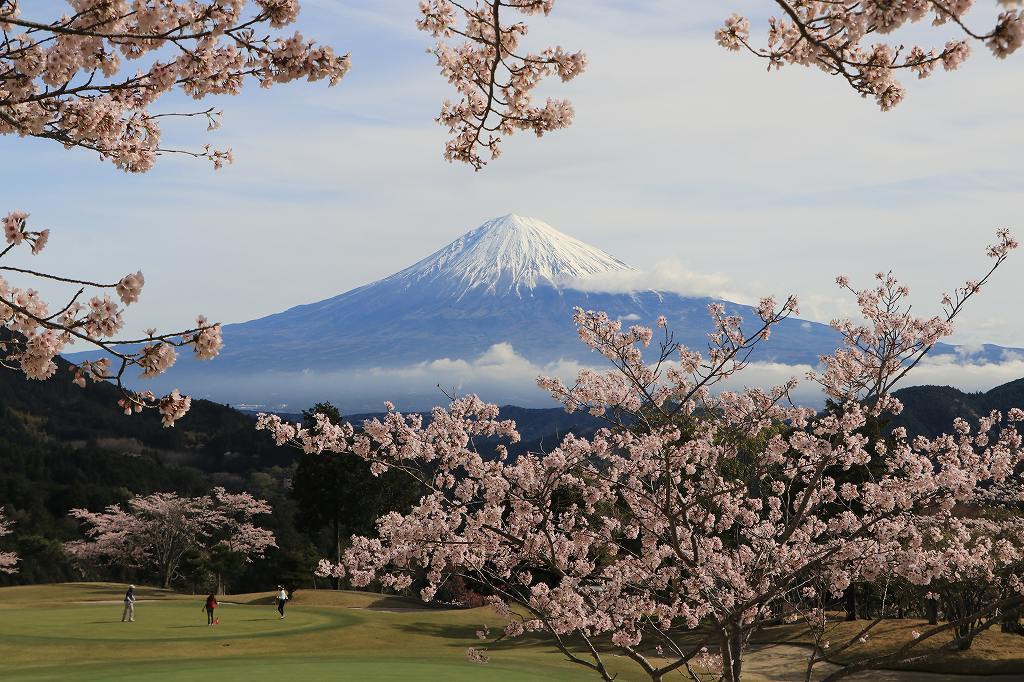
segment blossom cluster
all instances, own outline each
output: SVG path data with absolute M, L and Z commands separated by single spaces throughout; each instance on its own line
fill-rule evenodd
M 538 380 L 567 410 L 585 409 L 608 425 L 587 439 L 569 434 L 553 449 L 510 457 L 502 445 L 492 457 L 481 447 L 483 439 L 517 442 L 515 423 L 500 419 L 498 408 L 471 396 L 455 399 L 447 409 L 434 408 L 429 421 L 388 408 L 387 416 L 353 426 L 322 423 L 310 429 L 262 414 L 256 426 L 311 453 L 341 453 L 366 459 L 377 472 L 396 467 L 416 476 L 428 492 L 408 513 L 389 513 L 378 520 L 376 537 L 354 537 L 340 564 L 321 562 L 319 575 L 345 576 L 356 586 L 375 580 L 396 590 L 411 587 L 415 574 L 427 576 L 422 598 L 429 601 L 450 575 L 471 579 L 510 623 L 498 637 L 545 630 L 566 657 L 599 673 L 605 668 L 596 638 L 606 638 L 654 680 L 682 667 L 694 675 L 714 668 L 730 681 L 739 680 L 743 649 L 752 632 L 793 603 L 824 594 L 835 600 L 852 584 L 889 574 L 920 586 L 998 572 L 1024 557 L 1021 528 L 994 517 L 984 530 L 958 513 L 985 487 L 1019 484 L 1016 473 L 1024 462 L 1021 434 L 1024 411 L 986 415 L 975 428 L 959 419 L 948 436 L 911 438 L 900 428 L 883 438 L 869 437 L 871 424 L 902 407 L 888 391 L 911 362 L 951 330 L 951 322 L 975 287 L 942 316 L 917 320 L 902 300 L 907 291 L 890 275 L 881 275 L 878 288 L 858 293 L 864 324 L 839 323 L 844 347 L 828 360 L 820 381 L 836 395 L 836 406 L 821 413 L 789 402 L 795 379 L 773 389 L 711 390 L 716 383 L 742 372 L 750 354 L 774 325 L 798 308 L 795 299 L 761 301 L 752 329 L 717 303 L 708 308 L 714 327 L 702 353 L 675 344 L 667 320 L 659 319 L 660 348 L 651 352 L 656 330 L 638 325 L 629 327 L 601 312 L 577 310 L 574 318 L 582 341 L 612 362 L 610 372 L 581 371 L 572 387 L 550 377 Z M 997 268 L 1016 243 L 1002 231 L 990 252 Z M 468 652 L 472 660 L 486 661 L 486 650 L 478 646 Z M 717 665 L 706 652 L 708 644 L 719 646 Z M 849 362 L 849 357 L 880 357 L 876 363 Z M 583 647 L 562 644 L 571 637 Z
M 0 573 L 13 573 L 17 572 L 17 563 L 19 559 L 18 555 L 13 552 L 6 552 L 0 551 Z M 1 508 L 0 510 L 0 538 L 10 534 L 12 524 L 6 518 Z
M 896 78 L 898 71 L 909 71 L 919 79 L 928 78 L 939 64 L 946 71 L 956 70 L 971 53 L 969 39 L 983 43 L 996 57 L 1005 58 L 1024 45 L 1024 11 L 1009 8 L 999 14 L 995 24 L 988 32 L 979 33 L 966 26 L 966 15 L 974 5 L 974 0 L 915 0 L 907 2 L 890 2 L 886 0 L 823 2 L 819 0 L 773 0 L 782 16 L 769 18 L 766 47 L 755 47 L 750 40 L 750 20 L 738 14 L 731 15 L 715 33 L 716 40 L 724 48 L 735 51 L 746 50 L 767 62 L 769 70 L 789 65 L 813 66 L 830 75 L 844 78 L 852 88 L 863 96 L 873 98 L 883 111 L 893 108 L 904 98 L 905 88 Z M 965 39 L 946 41 L 942 47 L 927 48 L 882 42 L 867 44 L 872 37 L 888 35 L 904 27 L 929 18 L 933 26 L 953 25 L 962 29 Z
M 90 149 L 127 172 L 142 172 L 151 168 L 159 154 L 175 151 L 209 159 L 217 167 L 231 160 L 230 151 L 205 149 L 189 152 L 161 148 L 160 118 L 171 116 L 203 116 L 212 130 L 220 125 L 220 111 L 150 113 L 150 107 L 175 87 L 197 101 L 210 95 L 237 94 L 250 78 L 265 87 L 301 79 L 337 83 L 349 69 L 349 59 L 298 34 L 277 35 L 272 32 L 294 23 L 300 8 L 298 0 L 171 0 L 139 3 L 126 0 L 68 0 L 69 11 L 53 20 L 26 15 L 33 7 L 18 0 L 0 0 L 0 26 L 6 37 L 0 44 L 0 64 L 5 75 L 0 82 L 0 133 L 54 140 L 68 148 Z
M 165 426 L 171 426 L 189 410 L 190 399 L 176 391 L 161 398 L 147 391 L 137 392 L 126 389 L 121 381 L 130 367 L 140 368 L 142 378 L 163 374 L 177 359 L 177 348 L 191 347 L 198 359 L 206 360 L 216 356 L 222 347 L 220 324 L 211 324 L 203 315 L 197 318 L 195 327 L 181 332 L 158 335 L 155 330 L 147 330 L 146 337 L 141 339 L 117 338 L 124 326 L 124 307 L 138 302 L 145 280 L 141 272 L 129 274 L 114 283 L 101 283 L 55 275 L 20 267 L 0 265 L 0 271 L 51 282 L 71 285 L 78 289 L 60 309 L 52 310 L 36 289 L 16 287 L 0 275 L 0 323 L 6 334 L 0 342 L 0 362 L 6 367 L 20 369 L 28 379 L 45 380 L 53 377 L 58 368 L 57 357 L 72 342 L 86 343 L 102 351 L 105 357 L 67 366 L 75 384 L 85 388 L 87 381 L 113 381 L 123 390 L 119 405 L 127 415 L 149 408 L 158 409 Z M 39 254 L 48 241 L 49 230 L 30 230 L 27 213 L 13 210 L 2 219 L 6 247 L 0 253 L 1 259 L 20 246 L 29 246 L 32 255 Z M 89 288 L 103 292 L 83 301 L 83 296 Z
M 555 0 L 474 0 L 465 4 L 447 0 L 422 0 L 417 26 L 438 39 L 433 52 L 443 75 L 461 96 L 457 102 L 445 101 L 437 121 L 450 130 L 451 137 L 446 145 L 445 159 L 468 163 L 478 170 L 486 163 L 482 153 L 494 160 L 500 153 L 501 136 L 519 130 L 531 130 L 538 136 L 571 124 L 574 113 L 571 104 L 565 100 L 548 98 L 542 107 L 533 103 L 532 91 L 545 77 L 556 75 L 564 82 L 573 79 L 585 69 L 587 62 L 583 52 L 568 52 L 559 46 L 520 55 L 520 43 L 529 31 L 524 22 L 505 23 L 504 12 L 515 11 L 525 15 L 550 14 Z M 452 39 L 462 41 L 450 45 Z

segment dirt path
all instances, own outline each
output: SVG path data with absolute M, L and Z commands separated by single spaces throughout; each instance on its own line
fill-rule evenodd
M 754 682 L 798 682 L 803 680 L 809 650 L 803 647 L 784 644 L 754 646 L 744 659 L 744 678 Z M 905 671 L 873 670 L 852 675 L 846 679 L 852 682 L 1021 682 L 1021 675 L 964 675 Z M 815 666 L 815 681 L 840 668 L 834 664 L 823 663 Z

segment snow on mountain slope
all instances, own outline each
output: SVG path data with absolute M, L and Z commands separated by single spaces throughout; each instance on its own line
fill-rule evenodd
M 443 286 L 459 298 L 474 290 L 495 294 L 514 293 L 520 296 L 542 285 L 557 287 L 568 280 L 595 275 L 610 271 L 633 270 L 630 266 L 602 251 L 565 234 L 539 220 L 510 214 L 489 221 L 460 237 L 443 248 L 411 266 L 383 280 L 380 284 L 400 284 L 408 288 L 424 286 Z

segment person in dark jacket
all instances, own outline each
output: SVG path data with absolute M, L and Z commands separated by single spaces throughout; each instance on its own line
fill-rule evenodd
M 218 604 L 215 595 L 211 593 L 206 599 L 203 607 L 207 613 L 208 619 L 208 627 L 216 624 L 214 614 Z

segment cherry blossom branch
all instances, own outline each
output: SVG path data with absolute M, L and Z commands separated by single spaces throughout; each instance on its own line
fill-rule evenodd
M 0 2 L 0 28 L 5 32 L 0 47 L 0 133 L 56 140 L 65 146 L 89 149 L 127 172 L 142 172 L 151 168 L 160 154 L 178 153 L 211 160 L 216 169 L 231 161 L 231 151 L 167 149 L 161 146 L 158 119 L 174 116 L 208 116 L 211 130 L 219 126 L 210 111 L 150 113 L 149 106 L 176 87 L 197 100 L 216 94 L 237 94 L 250 78 L 264 87 L 300 79 L 337 83 L 349 69 L 348 55 L 337 56 L 329 46 L 319 46 L 296 33 L 289 37 L 269 34 L 257 39 L 256 31 L 281 29 L 295 22 L 300 8 L 297 0 L 176 0 L 142 6 L 94 0 L 71 3 L 80 11 L 53 22 L 23 17 L 17 0 Z M 123 60 L 139 62 L 138 75 L 117 79 Z M 168 47 L 179 53 L 164 60 Z M 255 9 L 248 18 L 242 15 L 249 6 Z
M 139 299 L 145 281 L 141 272 L 125 276 L 116 283 L 108 284 L 13 266 L 0 266 L 1 271 L 31 276 L 78 287 L 65 306 L 53 313 L 35 290 L 15 287 L 0 276 L 0 326 L 8 335 L 0 345 L 0 365 L 23 372 L 28 379 L 43 380 L 51 378 L 57 370 L 55 359 L 70 342 L 82 341 L 104 352 L 105 357 L 68 366 L 77 385 L 84 387 L 87 381 L 112 381 L 121 392 L 120 405 L 127 415 L 147 409 L 159 410 L 165 427 L 170 426 L 188 411 L 192 400 L 175 390 L 160 398 L 147 391 L 130 391 L 122 382 L 129 367 L 141 368 L 143 378 L 161 374 L 173 365 L 177 357 L 175 348 L 191 347 L 198 359 L 213 359 L 222 347 L 220 327 L 199 316 L 196 327 L 178 332 L 159 334 L 150 329 L 144 338 L 128 339 L 115 337 L 123 326 L 123 309 L 106 294 L 93 296 L 86 305 L 78 301 L 87 289 L 112 290 L 123 305 L 128 306 Z M 32 255 L 40 253 L 48 242 L 49 230 L 33 231 L 28 228 L 27 213 L 16 211 L 7 214 L 2 221 L 7 246 L 0 255 L 4 257 L 19 245 L 30 246 Z M 117 371 L 111 371 L 111 359 L 118 363 Z
M 784 18 L 771 17 L 768 22 L 767 47 L 754 47 L 750 41 L 750 21 L 734 13 L 714 35 L 721 46 L 733 51 L 745 50 L 756 57 L 767 61 L 769 71 L 791 64 L 816 67 L 828 74 L 843 78 L 854 91 L 865 97 L 873 97 L 883 111 L 893 108 L 905 97 L 905 89 L 894 77 L 899 70 L 911 70 L 920 79 L 928 78 L 940 62 L 946 71 L 955 70 L 970 55 L 970 45 L 964 40 L 946 42 L 943 48 L 927 50 L 914 45 L 906 52 L 903 45 L 880 43 L 867 46 L 862 43 L 868 36 L 885 35 L 930 16 L 935 26 L 951 22 L 959 27 L 968 38 L 985 43 L 996 57 L 1005 58 L 1024 45 L 1024 13 L 1016 9 L 1008 9 L 1000 14 L 994 27 L 987 32 L 979 33 L 969 28 L 963 18 L 973 6 L 973 0 L 958 0 L 951 2 L 928 0 L 918 3 L 891 3 L 844 0 L 833 2 L 817 2 L 810 0 L 774 0 L 774 4 L 782 11 Z
M 511 135 L 517 130 L 531 130 L 539 137 L 547 132 L 569 126 L 573 117 L 573 110 L 569 101 L 548 99 L 543 107 L 533 106 L 531 92 L 545 77 L 557 74 L 563 82 L 571 80 L 586 68 L 586 58 L 582 52 L 567 53 L 560 46 L 521 56 L 516 53 L 521 38 L 529 31 L 523 22 L 504 24 L 503 10 L 515 10 L 525 15 L 550 14 L 555 0 L 472 0 L 472 4 L 445 0 L 425 0 L 420 3 L 420 16 L 417 27 L 438 39 L 433 51 L 443 76 L 455 87 L 461 99 L 455 103 L 445 100 L 437 121 L 452 133 L 444 153 L 446 160 L 466 162 L 479 171 L 486 163 L 485 154 L 492 160 L 500 155 L 501 135 Z M 454 47 L 447 41 L 455 35 L 465 40 Z

